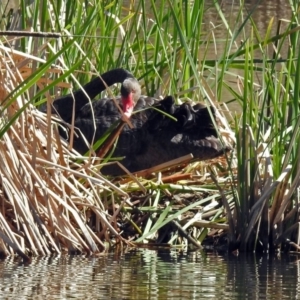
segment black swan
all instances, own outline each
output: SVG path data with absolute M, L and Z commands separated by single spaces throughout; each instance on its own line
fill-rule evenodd
M 202 104 L 192 105 L 188 103 L 176 105 L 173 96 L 168 96 L 162 100 L 158 100 L 148 97 L 140 96 L 140 86 L 132 74 L 123 69 L 115 69 L 101 75 L 102 80 L 97 77 L 83 87 L 86 94 L 81 89 L 63 97 L 56 99 L 53 104 L 53 112 L 57 113 L 66 122 L 71 123 L 73 109 L 75 113 L 75 119 L 74 124 L 78 131 L 78 135 L 74 139 L 73 147 L 81 154 L 86 153 L 89 149 L 82 136 L 90 143 L 95 142 L 117 121 L 121 119 L 121 114 L 112 99 L 95 100 L 90 104 L 87 95 L 92 99 L 106 88 L 103 81 L 109 86 L 115 83 L 122 82 L 121 91 L 121 97 L 116 99 L 128 118 L 134 110 L 130 120 L 134 128 L 125 125 L 118 139 L 117 145 L 113 153 L 113 157 L 125 157 L 121 162 L 129 171 L 134 172 L 151 167 L 188 154 L 192 153 L 195 159 L 204 160 L 218 157 L 232 148 L 227 145 L 223 145 L 218 138 L 217 132 L 211 119 L 208 108 Z M 102 172 L 107 175 L 120 175 L 125 173 L 117 165 L 113 164 L 102 168 Z M 215 111 L 211 108 L 213 116 Z

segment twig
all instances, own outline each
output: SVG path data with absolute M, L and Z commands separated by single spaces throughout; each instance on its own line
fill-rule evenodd
M 58 38 L 62 36 L 60 33 L 48 32 L 39 32 L 21 31 L 0 31 L 0 36 L 5 36 L 3 35 L 12 36 L 24 36 L 41 37 L 54 38 Z
M 139 177 L 145 177 L 151 174 L 151 173 L 160 171 L 167 168 L 177 167 L 180 164 L 187 164 L 193 159 L 193 155 L 191 154 L 189 154 L 176 159 L 175 159 L 165 163 L 160 164 L 151 168 L 134 173 L 134 175 L 138 176 Z
M 172 183 L 177 182 L 181 180 L 191 180 L 192 178 L 192 174 L 190 173 L 186 173 L 188 174 L 176 174 L 164 177 L 163 177 L 161 181 L 165 183 Z
M 173 220 L 170 222 L 175 226 L 182 236 L 188 240 L 190 242 L 196 247 L 198 248 L 202 248 L 201 244 L 187 233 L 180 225 L 177 221 Z
M 63 34 L 56 32 L 41 32 L 21 31 L 0 31 L 0 36 L 11 36 L 30 37 L 40 37 L 51 38 L 70 37 L 76 37 L 95 38 L 116 39 L 116 37 L 103 36 L 83 35 L 73 35 Z
M 126 122 L 122 121 L 120 121 L 120 123 L 113 131 L 108 138 L 101 147 L 97 154 L 98 157 L 103 158 L 107 153 L 108 152 L 115 141 L 119 136 L 122 130 L 126 124 Z

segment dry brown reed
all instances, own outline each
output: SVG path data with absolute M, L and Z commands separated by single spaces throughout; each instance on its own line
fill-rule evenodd
M 102 205 L 102 200 L 99 195 L 101 191 L 113 192 L 122 196 L 124 201 L 128 200 L 128 194 L 101 176 L 98 170 L 99 161 L 94 158 L 84 158 L 80 164 L 76 162 L 80 157 L 78 153 L 68 149 L 68 145 L 59 138 L 56 125 L 30 103 L 11 125 L 8 130 L 4 131 L 0 143 L 0 174 L 1 196 L 0 233 L 1 240 L 0 252 L 5 255 L 18 253 L 24 257 L 29 253 L 46 255 L 52 252 L 60 253 L 64 251 L 91 251 L 95 253 L 103 250 L 105 246 L 99 237 L 90 229 L 88 211 L 93 211 L 98 223 L 103 229 L 108 229 L 118 238 L 119 234 L 111 224 L 111 217 L 107 214 Z M 1 45 L 0 52 L 1 75 L 0 80 L 0 97 L 2 105 L 1 124 L 3 129 L 5 124 L 28 102 L 28 94 L 19 95 L 6 109 L 7 96 L 26 78 L 31 75 L 33 61 L 42 62 L 40 58 L 16 51 Z M 41 88 L 48 82 L 44 79 L 38 81 L 37 85 Z M 63 82 L 61 86 L 66 87 Z

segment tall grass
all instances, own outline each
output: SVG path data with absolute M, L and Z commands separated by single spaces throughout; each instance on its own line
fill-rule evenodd
M 2 253 L 42 253 L 67 251 L 100 251 L 104 249 L 103 240 L 114 246 L 126 242 L 148 243 L 156 241 L 189 247 L 199 247 L 204 238 L 215 228 L 215 234 L 228 234 L 229 250 L 270 250 L 298 245 L 298 198 L 297 191 L 299 184 L 299 128 L 299 66 L 297 5 L 290 3 L 293 12 L 290 22 L 274 24 L 272 19 L 265 35 L 261 36 L 252 17 L 256 7 L 248 11 L 241 0 L 238 11 L 226 18 L 217 2 L 180 0 L 174 1 L 65 1 L 35 1 L 28 7 L 25 1 L 21 1 L 21 18 L 19 24 L 15 23 L 12 15 L 1 23 L 8 27 L 17 24 L 15 28 L 6 28 L 61 33 L 60 38 L 36 37 L 18 37 L 13 42 L 3 35 L 0 49 L 9 59 L 1 58 L 6 74 L 1 78 L 2 124 L 0 131 L 2 140 L 10 141 L 17 154 L 7 156 L 10 148 L 2 148 L 8 160 L 22 161 L 22 170 L 34 166 L 30 171 L 18 174 L 18 163 L 12 164 L 15 168 L 8 185 L 3 183 L 8 174 L 4 164 L 0 170 L 4 198 L 0 230 L 3 241 L 0 245 Z M 231 158 L 221 159 L 209 166 L 197 163 L 189 166 L 178 174 L 168 176 L 161 173 L 147 179 L 126 179 L 112 183 L 99 175 L 99 162 L 90 156 L 79 165 L 78 154 L 69 151 L 67 145 L 60 141 L 54 121 L 33 109 L 58 95 L 89 81 L 92 76 L 116 67 L 126 67 L 139 78 L 145 94 L 153 96 L 175 95 L 178 100 L 204 101 L 218 109 L 218 115 L 226 132 L 220 132 L 220 138 L 226 137 L 236 142 L 236 149 Z M 218 25 L 225 29 L 222 51 L 216 46 Z M 43 139 L 38 143 L 35 130 L 27 132 L 27 125 L 33 121 Z M 20 187 L 13 187 L 13 182 L 25 181 L 26 192 L 18 197 Z M 213 10 L 216 24 L 206 25 L 206 17 Z M 221 101 L 225 90 L 232 100 L 225 103 Z M 238 107 L 238 113 L 234 116 L 226 105 Z M 25 137 L 16 143 L 13 131 Z M 7 212 L 12 210 L 18 226 L 14 224 Z M 291 45 L 286 56 L 281 54 L 287 44 Z M 9 52 L 10 44 L 21 53 Z M 177 233 L 172 237 L 167 235 L 169 229 Z M 26 214 L 33 214 L 34 218 L 26 220 Z M 42 190 L 43 200 L 36 196 Z M 229 122 L 236 135 L 230 133 Z M 32 140 L 36 141 L 33 147 L 28 147 Z M 278 24 L 277 33 L 271 30 Z M 187 212 L 193 215 L 185 219 Z
M 229 62 L 233 63 L 242 56 L 246 57 L 239 64 L 232 66 L 243 69 L 244 74 L 239 80 L 242 86 L 240 93 L 228 89 L 240 103 L 242 113 L 240 118 L 236 118 L 235 127 L 237 138 L 237 148 L 238 167 L 236 191 L 233 195 L 235 204 L 234 216 L 235 222 L 229 236 L 229 249 L 260 250 L 267 251 L 279 249 L 289 249 L 298 250 L 297 240 L 298 232 L 298 201 L 299 175 L 298 171 L 299 159 L 299 91 L 295 88 L 298 84 L 299 60 L 298 20 L 296 14 L 292 14 L 290 22 L 281 21 L 277 25 L 277 33 L 272 37 L 270 31 L 274 25 L 271 19 L 265 36 L 261 36 L 251 16 L 251 12 L 245 18 L 251 23 L 251 30 L 242 47 L 229 56 Z M 228 58 L 227 56 L 223 66 L 228 68 Z M 226 88 L 222 83 L 223 79 L 219 84 L 219 89 Z M 298 7 L 292 5 L 292 11 L 296 12 Z M 286 49 L 290 45 L 287 55 L 283 54 Z M 270 46 L 274 49 L 271 55 L 269 50 Z M 237 28 L 238 33 L 244 28 Z M 245 21 L 241 26 L 246 26 Z M 255 80 L 258 76 L 260 81 Z

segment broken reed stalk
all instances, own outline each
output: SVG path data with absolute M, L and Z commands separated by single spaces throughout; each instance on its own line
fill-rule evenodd
M 98 157 L 103 158 L 111 148 L 114 143 L 119 136 L 121 132 L 126 124 L 126 122 L 122 121 L 120 121 L 120 122 L 118 125 L 109 136 L 102 146 L 101 147 L 97 154 Z
M 7 31 L 0 31 L 0 36 L 11 36 L 30 37 L 37 37 L 54 38 L 58 38 L 62 36 L 60 33 L 50 32 L 38 32 L 22 31 L 13 30 L 15 31 L 9 31 L 5 30 Z
M 179 165 L 185 165 L 189 163 L 193 158 L 193 156 L 192 154 L 188 154 L 188 155 L 183 156 L 173 160 L 163 163 L 145 170 L 142 170 L 133 174 L 138 177 L 146 177 L 150 175 L 152 173 L 161 171 L 167 169 L 173 169 L 171 168 L 176 167 Z

